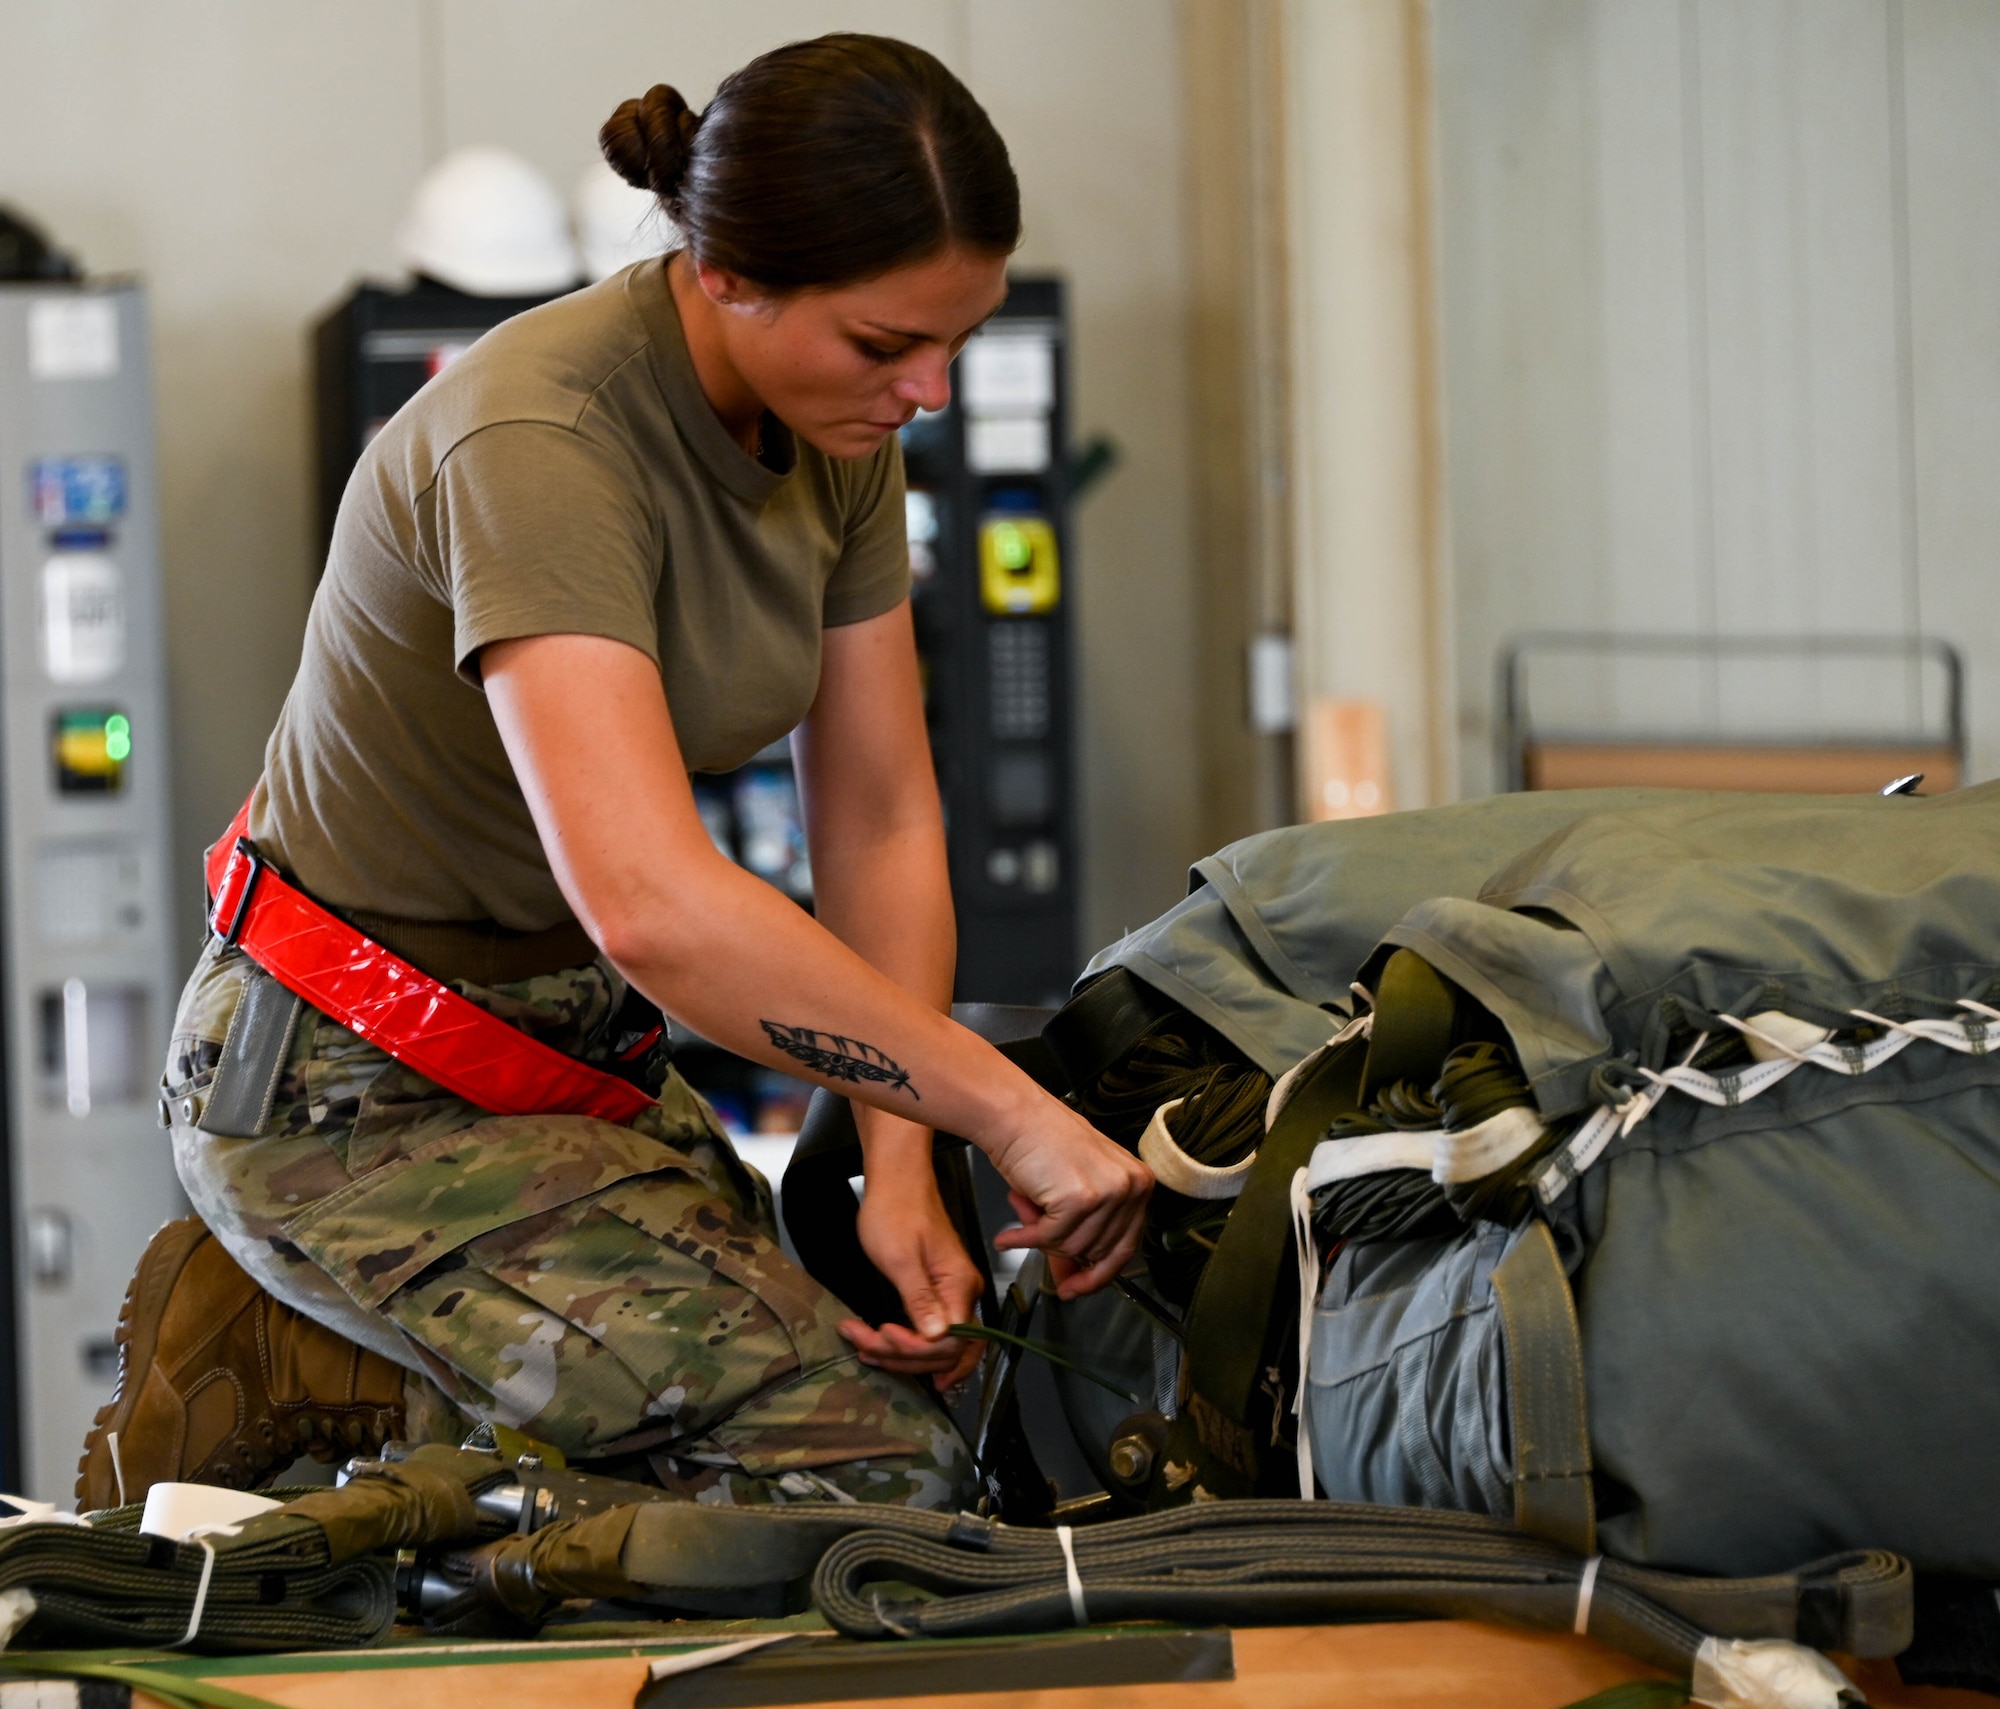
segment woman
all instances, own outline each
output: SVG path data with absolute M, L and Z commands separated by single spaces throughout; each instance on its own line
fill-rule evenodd
M 595 1062 L 619 1053 L 628 985 L 712 1040 L 855 1097 L 866 1164 L 862 1243 L 904 1300 L 913 1328 L 861 1324 L 778 1252 L 767 1193 L 678 1074 L 627 1123 L 574 1113 L 490 1114 L 292 997 L 222 932 L 203 950 L 177 1019 L 165 1087 L 180 1175 L 201 1219 L 165 1229 L 142 1261 L 121 1326 L 121 1388 L 86 1445 L 79 1498 L 92 1506 L 175 1476 L 255 1481 L 313 1439 L 449 1431 L 467 1414 L 714 1499 L 830 1495 L 948 1505 L 969 1493 L 969 1456 L 918 1376 L 956 1383 L 978 1352 L 943 1332 L 972 1313 L 978 1278 L 940 1206 L 928 1157 L 933 1123 L 979 1144 L 1011 1184 L 1024 1227 L 1002 1242 L 1049 1250 L 1069 1296 L 1104 1285 L 1135 1251 L 1150 1179 L 1143 1167 L 949 1018 L 954 929 L 911 630 L 898 427 L 949 398 L 948 363 L 1002 299 L 1019 198 L 1002 142 L 972 98 L 931 55 L 884 38 L 840 34 L 770 52 L 727 80 L 699 119 L 665 86 L 618 108 L 600 138 L 615 168 L 657 194 L 687 246 L 503 325 L 431 384 L 373 442 L 347 488 L 297 678 L 270 743 L 246 829 L 267 861 L 378 944 L 546 1044 Z M 695 809 L 688 771 L 729 769 L 794 727 L 818 901 L 817 922 L 714 850 Z M 271 1041 L 255 1110 L 242 1113 L 260 1038 Z

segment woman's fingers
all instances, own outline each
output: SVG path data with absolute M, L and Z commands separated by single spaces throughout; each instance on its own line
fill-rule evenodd
M 1069 1300 L 1088 1294 L 1108 1285 L 1125 1269 L 1137 1252 L 1140 1235 L 1135 1231 L 1122 1240 L 1100 1259 L 1086 1268 L 1074 1269 L 1068 1277 L 1055 1277 L 1052 1267 L 1052 1278 L 1058 1298 Z
M 872 1328 L 859 1319 L 848 1319 L 839 1324 L 840 1333 L 854 1345 L 863 1363 L 904 1375 L 933 1377 L 940 1391 L 956 1387 L 975 1371 L 983 1354 L 983 1342 L 949 1336 L 925 1339 L 897 1323 Z
M 888 1324 L 874 1328 L 857 1319 L 847 1319 L 838 1325 L 841 1334 L 854 1346 L 863 1364 L 907 1375 L 930 1375 L 954 1373 L 965 1363 L 966 1344 L 953 1336 L 926 1340 L 900 1325 Z M 973 1345 L 973 1363 L 977 1363 L 978 1347 Z
M 1143 1222 L 1144 1202 L 1116 1201 L 1079 1207 L 1063 1214 L 1043 1210 L 1017 1197 L 1014 1206 L 1023 1219 L 1021 1231 L 1007 1231 L 1002 1240 L 1008 1246 L 1036 1246 L 1090 1264 L 1124 1243 L 1135 1249 Z

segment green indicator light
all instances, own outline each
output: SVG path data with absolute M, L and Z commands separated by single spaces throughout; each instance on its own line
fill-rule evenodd
M 131 750 L 130 721 L 123 714 L 114 714 L 105 721 L 105 752 L 108 759 L 115 763 L 122 762 L 128 758 Z
M 1022 530 L 1011 524 L 998 524 L 995 529 L 995 542 L 1000 563 L 1009 571 L 1018 572 L 1029 567 L 1033 555 L 1031 546 Z

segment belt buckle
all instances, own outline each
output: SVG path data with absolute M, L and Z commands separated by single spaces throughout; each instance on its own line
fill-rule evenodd
M 247 837 L 238 836 L 233 847 L 230 859 L 211 907 L 209 928 L 225 948 L 236 945 L 246 920 L 257 884 L 268 864 Z

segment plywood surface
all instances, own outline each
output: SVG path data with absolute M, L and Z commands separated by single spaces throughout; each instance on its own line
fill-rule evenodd
M 903 1709 L 1320 1709 L 1330 1703 L 1353 1709 L 1555 1709 L 1619 1681 L 1649 1676 L 1650 1671 L 1616 1651 L 1586 1639 L 1515 1631 L 1463 1622 L 1250 1629 L 1235 1633 L 1237 1679 L 1223 1682 L 1024 1692 L 997 1689 L 979 1694 L 896 1699 Z M 438 1709 L 467 1704 L 507 1705 L 509 1709 L 628 1709 L 648 1677 L 645 1657 L 614 1657 L 373 1671 L 363 1676 L 339 1672 L 230 1675 L 227 1685 L 292 1709 Z M 1868 1664 L 1856 1671 L 1875 1709 L 1992 1709 L 1992 1699 L 1977 1694 L 1902 1687 L 1887 1664 Z M 135 1693 L 134 1704 L 159 1709 L 154 1700 Z

